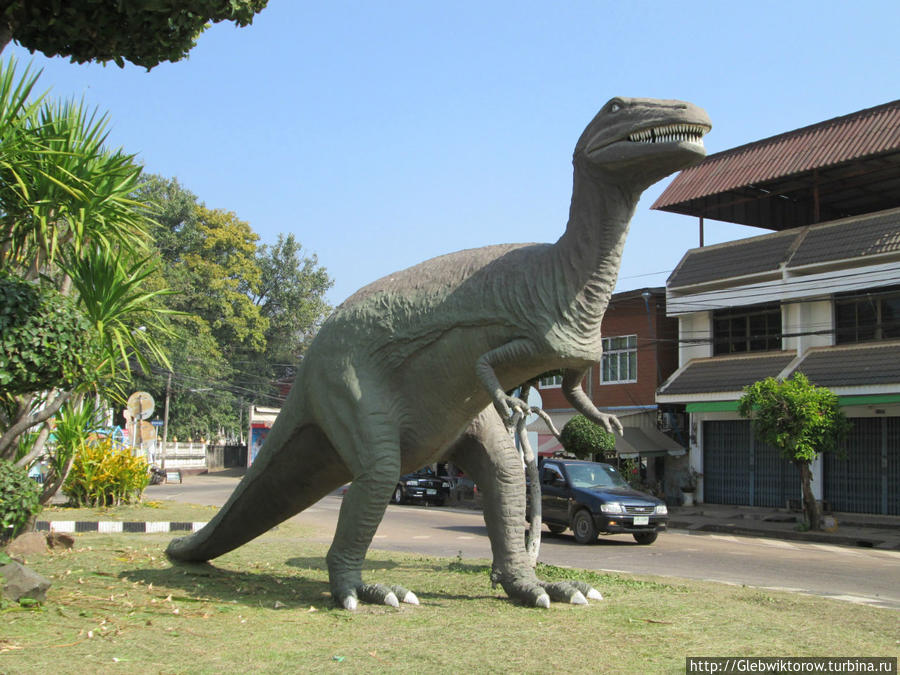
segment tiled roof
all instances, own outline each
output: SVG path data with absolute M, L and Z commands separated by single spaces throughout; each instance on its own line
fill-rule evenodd
M 808 228 L 795 254 L 790 258 L 789 266 L 795 267 L 838 260 L 900 251 L 900 210 L 895 209 L 861 217 L 848 219 L 832 224 Z
M 677 395 L 738 392 L 748 385 L 770 376 L 777 376 L 796 357 L 796 353 L 792 351 L 758 356 L 722 357 L 696 360 L 690 363 L 681 373 L 671 380 L 659 391 L 660 395 Z
M 900 341 L 883 344 L 827 348 L 811 350 L 792 372 L 803 372 L 813 384 L 830 388 L 837 387 L 892 384 L 900 384 Z
M 720 245 L 692 249 L 687 252 L 666 283 L 671 287 L 681 287 L 735 277 L 778 271 L 787 258 L 799 235 L 799 231 L 788 231 L 725 243 Z
M 833 261 L 900 252 L 900 208 L 886 211 L 735 241 L 713 246 L 692 249 L 687 252 L 667 282 L 669 289 L 778 271 L 783 264 L 787 269 Z

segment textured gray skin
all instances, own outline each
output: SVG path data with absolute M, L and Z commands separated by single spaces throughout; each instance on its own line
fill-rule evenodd
M 300 366 L 294 386 L 257 459 L 227 503 L 206 527 L 189 537 L 173 540 L 166 551 L 172 560 L 206 561 L 241 545 L 311 505 L 346 481 L 353 481 L 344 498 L 333 542 L 327 557 L 333 598 L 349 610 L 360 600 L 397 605 L 397 593 L 386 586 L 362 584 L 363 560 L 400 475 L 442 458 L 450 459 L 474 478 L 481 492 L 493 555 L 493 576 L 511 598 L 532 605 L 549 606 L 550 599 L 581 603 L 600 594 L 581 583 L 546 584 L 536 577 L 525 548 L 525 491 L 523 466 L 504 421 L 528 405 L 504 393 L 546 371 L 564 370 L 563 393 L 575 409 L 610 430 L 622 430 L 617 419 L 598 410 L 579 386 L 587 370 L 601 358 L 600 324 L 616 280 L 629 223 L 641 193 L 652 183 L 705 157 L 700 137 L 712 126 L 703 110 L 686 102 L 616 98 L 606 104 L 581 135 L 574 152 L 574 185 L 567 230 L 555 244 L 507 244 L 444 255 L 382 279 L 353 294 L 323 325 Z M 653 143 L 628 140 L 630 134 L 671 125 L 692 125 L 694 140 L 667 138 Z M 416 602 L 415 596 L 397 588 L 405 601 Z

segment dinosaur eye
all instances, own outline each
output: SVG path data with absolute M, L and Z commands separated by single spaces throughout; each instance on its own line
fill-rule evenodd
M 613 102 L 610 107 L 610 112 L 614 113 L 619 111 L 621 109 L 621 105 L 617 102 Z

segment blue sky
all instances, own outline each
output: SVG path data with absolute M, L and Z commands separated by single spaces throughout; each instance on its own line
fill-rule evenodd
M 900 98 L 900 4 L 896 0 L 739 2 L 543 1 L 374 2 L 273 0 L 248 29 L 221 24 L 204 33 L 188 60 L 152 69 L 71 64 L 64 58 L 47 59 L 10 44 L 3 53 L 45 69 L 40 84 L 58 98 L 77 98 L 110 114 L 110 144 L 136 154 L 149 172 L 175 177 L 210 207 L 234 211 L 268 242 L 292 231 L 308 253 L 316 253 L 336 283 L 328 298 L 334 305 L 371 280 L 445 252 L 503 242 L 555 241 L 564 229 L 571 192 L 571 153 L 579 134 L 604 102 L 616 95 L 686 99 L 706 108 L 715 126 L 705 144 L 713 152 Z M 669 178 L 647 190 L 633 221 L 617 291 L 663 284 L 687 248 L 698 245 L 697 219 L 649 210 Z M 764 232 L 707 220 L 707 244 Z

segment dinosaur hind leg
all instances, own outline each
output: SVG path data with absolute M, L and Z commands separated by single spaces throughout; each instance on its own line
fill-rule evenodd
M 403 587 L 362 583 L 362 569 L 368 548 L 382 519 L 390 497 L 400 476 L 400 445 L 397 427 L 390 412 L 382 407 L 385 396 L 373 396 L 367 400 L 359 401 L 335 396 L 331 403 L 344 423 L 329 430 L 329 434 L 351 468 L 353 475 L 352 482 L 342 502 L 334 539 L 327 555 L 327 561 L 332 592 L 335 602 L 346 609 L 355 610 L 359 601 L 398 606 L 400 601 L 419 604 L 415 595 Z
M 518 452 L 508 431 L 494 408 L 490 406 L 484 409 L 471 423 L 450 449 L 448 457 L 473 477 L 482 495 L 483 511 L 491 544 L 493 559 L 492 579 L 500 583 L 511 598 L 533 606 L 549 607 L 550 600 L 586 604 L 587 598 L 598 599 L 600 594 L 587 584 L 579 581 L 548 583 L 537 578 L 525 545 L 525 519 L 526 499 L 524 469 Z
M 240 546 L 308 507 L 350 479 L 350 473 L 324 434 L 315 426 L 298 427 L 286 434 L 284 442 L 279 442 L 281 435 L 276 424 L 266 441 L 260 453 L 225 505 L 205 527 L 190 536 L 173 540 L 165 551 L 171 559 L 196 562 L 209 560 Z

